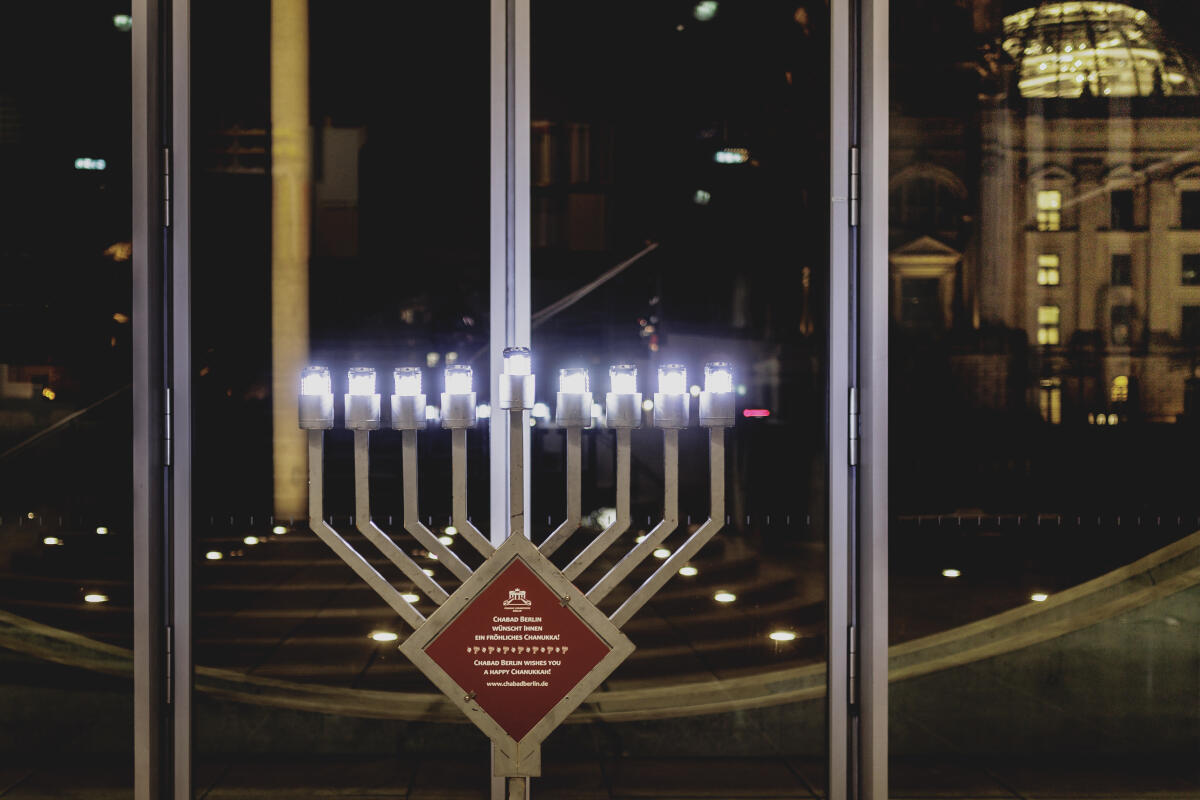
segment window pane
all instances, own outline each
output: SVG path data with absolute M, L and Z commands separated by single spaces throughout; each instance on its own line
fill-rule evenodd
M 1132 283 L 1132 256 L 1129 254 L 1113 254 L 1111 258 L 1111 285 L 1116 286 L 1130 286 Z
M 532 192 L 548 212 L 534 221 L 533 307 L 548 309 L 654 243 L 658 246 L 563 311 L 536 319 L 533 344 L 551 393 L 560 368 L 588 367 L 597 404 L 605 402 L 609 364 L 635 363 L 644 404 L 653 405 L 661 365 L 677 361 L 687 366 L 687 389 L 695 395 L 703 386 L 705 361 L 731 362 L 738 417 L 726 438 L 730 454 L 728 523 L 688 565 L 696 574 L 678 574 L 631 620 L 627 631 L 640 649 L 607 682 L 612 692 L 634 687 L 666 699 L 640 723 L 607 722 L 555 734 L 556 740 L 581 742 L 579 752 L 606 758 L 614 771 L 613 794 L 640 791 L 692 796 L 735 784 L 752 793 L 802 794 L 824 784 L 824 710 L 821 702 L 776 702 L 754 687 L 722 713 L 692 718 L 682 686 L 713 687 L 726 696 L 736 679 L 760 687 L 800 670 L 824 682 L 826 514 L 823 498 L 827 311 L 827 228 L 828 30 L 823 3 L 774 4 L 747 0 L 677 4 L 622 1 L 603 6 L 536 0 L 531 6 L 533 119 L 554 166 Z M 579 582 L 588 587 L 659 520 L 662 510 L 663 433 L 651 427 L 652 409 L 634 436 L 634 525 Z M 535 429 L 534 540 L 539 540 L 563 520 L 563 433 L 540 421 Z M 680 432 L 682 525 L 660 545 L 673 554 L 708 515 L 706 433 L 694 426 Z M 614 498 L 614 431 L 585 431 L 584 513 L 596 520 L 611 511 Z M 926 231 L 955 226 L 956 197 L 923 176 L 902 189 L 913 198 L 914 218 Z M 650 573 L 644 566 L 600 605 L 610 611 Z M 566 564 L 596 532 L 591 523 L 554 556 Z M 940 292 L 935 279 L 924 308 L 936 316 Z M 562 762 L 546 757 L 547 775 L 562 775 Z M 608 743 L 636 736 L 638 744 L 612 751 Z M 767 720 L 780 735 L 764 739 L 759 726 Z M 571 167 L 572 162 L 592 165 L 587 175 Z
M 129 3 L 6 3 L 0 25 L 0 709 L 0 793 L 7 797 L 133 797 L 132 393 L 131 98 Z
M 328 377 L 308 378 L 336 396 L 336 426 L 324 435 L 324 482 L 316 484 L 329 523 L 425 615 L 435 608 L 421 569 L 452 590 L 459 581 L 404 529 L 402 434 L 388 428 L 397 366 L 417 369 L 402 375 L 402 388 L 426 394 L 429 411 L 438 409 L 448 367 L 470 367 L 481 406 L 491 401 L 487 349 L 489 342 L 489 10 L 486 3 L 398 4 L 312 0 L 306 3 L 191 3 L 193 152 L 192 267 L 194 450 L 194 567 L 197 789 L 214 797 L 358 795 L 399 787 L 444 794 L 473 781 L 479 795 L 486 784 L 487 743 L 469 724 L 438 724 L 436 689 L 396 650 L 411 629 L 309 529 L 306 439 L 295 407 L 305 364 L 326 366 Z M 344 394 L 369 387 L 372 367 L 384 427 L 369 434 L 368 515 L 417 565 L 414 579 L 361 534 L 366 521 L 356 513 L 354 435 L 345 428 Z M 419 438 L 419 520 L 474 566 L 463 532 L 449 533 L 451 440 L 434 419 Z M 469 468 L 468 512 L 478 522 L 488 517 L 487 422 L 467 437 Z M 424 698 L 428 716 L 413 710 Z
M 935 174 L 965 189 L 962 228 L 943 235 L 912 227 L 894 201 L 889 225 L 893 322 L 890 349 L 891 652 L 890 714 L 891 796 L 1134 796 L 1192 792 L 1200 689 L 1192 667 L 1200 657 L 1197 638 L 1178 635 L 1200 592 L 1186 573 L 1199 545 L 1200 351 L 1200 247 L 1189 205 L 1200 165 L 1200 9 L 1183 0 L 1146 4 L 961 2 L 891 3 L 891 164 L 892 189 L 904 175 Z M 921 236 L 923 250 L 961 253 L 950 272 L 935 337 L 909 326 L 907 250 Z
M 1188 286 L 1200 285 L 1200 254 L 1186 254 L 1182 256 L 1182 272 L 1181 281 L 1183 285 Z

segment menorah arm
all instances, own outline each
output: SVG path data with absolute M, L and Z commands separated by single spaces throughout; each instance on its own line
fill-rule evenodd
M 451 430 L 452 436 L 452 522 L 463 537 L 484 557 L 488 557 L 495 551 L 494 547 L 482 533 L 470 522 L 467 512 L 467 444 L 466 440 L 467 430 L 463 428 L 456 428 Z
M 617 450 L 616 455 L 616 519 L 573 559 L 563 572 L 567 579 L 573 581 L 622 535 L 631 525 L 630 503 L 631 449 L 631 430 L 627 428 L 617 428 L 616 433 Z
M 370 513 L 369 470 L 369 430 L 354 430 L 355 519 L 356 526 L 359 532 L 376 546 L 379 551 L 436 604 L 441 605 L 448 597 L 448 593 L 419 567 L 388 535 L 373 523 Z
M 555 529 L 539 547 L 542 553 L 548 557 L 552 554 L 572 535 L 579 529 L 581 521 L 581 428 L 576 426 L 566 427 L 566 518 L 562 524 Z
M 598 603 L 664 541 L 678 527 L 678 428 L 664 428 L 664 506 L 663 519 L 640 544 L 635 545 L 585 596 L 593 603 Z
M 399 592 L 360 554 L 333 528 L 323 521 L 323 430 L 310 430 L 308 436 L 309 482 L 309 524 L 314 533 L 406 622 L 415 629 L 425 622 L 425 617 L 403 598 Z
M 417 438 L 417 430 L 403 430 L 402 435 L 402 476 L 404 497 L 403 526 L 413 537 L 449 569 L 451 573 L 461 581 L 465 581 L 472 573 L 471 569 L 452 551 L 440 542 L 435 534 L 419 521 L 418 508 Z
M 657 593 L 724 525 L 725 507 L 725 464 L 724 445 L 725 428 L 712 426 L 709 430 L 710 475 L 710 516 L 636 591 L 632 593 L 609 618 L 620 628 Z

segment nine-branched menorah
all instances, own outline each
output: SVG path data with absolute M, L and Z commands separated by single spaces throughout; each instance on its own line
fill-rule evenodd
M 699 425 L 708 429 L 710 500 L 709 517 L 607 617 L 595 607 L 658 549 L 679 526 L 679 431 L 689 426 L 691 397 L 683 365 L 660 366 L 658 391 L 652 398 L 652 423 L 664 437 L 663 511 L 661 520 L 584 593 L 573 585 L 630 527 L 631 431 L 642 424 L 643 403 L 635 365 L 612 365 L 603 422 L 616 436 L 616 518 L 560 570 L 547 560 L 581 527 L 581 433 L 593 423 L 593 401 L 586 369 L 561 369 L 555 416 L 566 437 L 566 519 L 535 548 L 524 536 L 524 478 L 526 413 L 533 407 L 535 382 L 528 348 L 507 348 L 495 404 L 508 415 L 508 477 L 510 518 L 503 545 L 495 546 L 467 516 L 467 431 L 477 424 L 477 407 L 470 366 L 446 366 L 440 410 L 427 409 L 420 367 L 395 368 L 389 427 L 402 433 L 403 528 L 462 584 L 452 595 L 371 519 L 368 483 L 370 432 L 381 427 L 381 396 L 376 390 L 376 372 L 369 368 L 349 369 L 344 404 L 345 427 L 354 431 L 355 527 L 438 608 L 428 618 L 323 518 L 323 431 L 334 426 L 334 397 L 330 372 L 326 367 L 308 367 L 301 376 L 300 427 L 309 430 L 309 523 L 313 531 L 416 632 L 400 648 L 495 742 L 496 775 L 525 776 L 540 774 L 540 741 L 592 692 L 634 647 L 618 630 L 721 529 L 724 519 L 724 429 L 734 424 L 731 366 L 719 361 L 705 365 L 705 389 L 698 394 Z M 498 725 L 476 690 L 451 677 L 424 652 L 513 560 L 520 560 L 603 642 L 608 655 L 568 688 L 533 728 Z M 475 571 L 418 518 L 417 436 L 432 416 L 451 432 L 452 526 L 486 561 Z

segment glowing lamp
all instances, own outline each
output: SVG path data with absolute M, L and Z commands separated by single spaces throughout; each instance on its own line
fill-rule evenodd
M 535 379 L 531 372 L 531 352 L 528 347 L 514 346 L 503 349 L 503 372 L 499 379 L 498 388 L 499 408 L 510 411 L 522 411 L 534 407 Z
M 560 370 L 556 409 L 556 421 L 561 426 L 571 428 L 581 428 L 590 426 L 592 422 L 592 396 L 590 391 L 588 371 L 584 368 L 568 368 Z
M 354 368 L 348 371 L 348 394 L 361 397 L 369 396 L 375 394 L 376 380 L 376 371 L 371 368 Z
M 705 365 L 705 390 L 699 394 L 699 414 L 700 424 L 705 427 L 729 427 L 734 424 L 736 415 L 733 388 L 732 367 L 726 362 L 710 362 Z
M 446 367 L 444 371 L 444 382 L 445 390 L 442 397 L 441 419 L 444 428 L 455 429 L 473 427 L 476 422 L 476 397 L 473 388 L 473 371 L 469 365 L 455 364 Z
M 632 365 L 612 365 L 610 369 L 610 391 L 615 394 L 633 394 L 637 392 L 637 367 Z
M 704 391 L 712 393 L 729 393 L 733 391 L 732 370 L 729 364 L 725 362 L 711 362 L 705 365 L 705 378 Z
M 299 427 L 308 430 L 332 429 L 334 420 L 333 397 L 330 371 L 327 367 L 309 366 L 302 371 L 300 381 L 299 414 Z
M 332 387 L 330 371 L 327 367 L 311 366 L 303 370 L 301 376 L 301 387 L 300 391 L 302 396 L 311 397 L 326 395 L 332 395 Z
M 589 392 L 589 375 L 586 368 L 566 368 L 560 370 L 559 391 L 561 393 L 579 394 Z
M 380 397 L 376 392 L 376 371 L 372 368 L 353 368 L 348 371 L 347 380 L 348 391 L 345 396 L 345 427 L 354 430 L 373 430 L 379 428 L 380 414 Z
M 471 367 L 466 365 L 454 365 L 446 368 L 444 372 L 445 392 L 451 395 L 467 395 L 473 391 L 473 372 Z
M 686 368 L 679 364 L 668 364 L 660 367 L 658 372 L 659 382 L 659 393 L 666 395 L 682 395 L 687 394 L 687 383 Z
M 414 397 L 421 394 L 422 384 L 422 373 L 419 367 L 396 367 L 394 371 L 394 395 L 405 397 Z
M 606 396 L 606 422 L 609 428 L 630 429 L 640 427 L 642 419 L 642 397 L 637 388 L 637 366 L 629 364 L 616 364 L 609 368 L 610 390 Z
M 686 366 L 679 364 L 664 364 L 658 369 L 659 391 L 654 395 L 652 411 L 654 426 L 667 429 L 679 429 L 687 427 L 690 417 L 690 397 L 688 389 Z
M 510 347 L 503 350 L 504 373 L 508 375 L 515 375 L 526 376 L 531 375 L 531 350 L 526 347 Z

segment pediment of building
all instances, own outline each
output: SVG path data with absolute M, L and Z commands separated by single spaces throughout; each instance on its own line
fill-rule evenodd
M 901 273 L 913 276 L 922 275 L 937 275 L 952 269 L 962 258 L 961 252 L 930 236 L 926 235 L 893 249 L 889 256 L 890 263 Z

